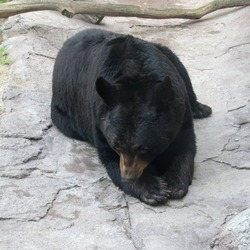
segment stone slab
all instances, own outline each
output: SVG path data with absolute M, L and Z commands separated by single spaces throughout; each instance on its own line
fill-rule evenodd
M 95 149 L 84 143 L 69 139 L 58 132 L 52 124 L 50 118 L 51 76 L 55 57 L 63 42 L 70 36 L 83 29 L 97 26 L 83 22 L 79 19 L 68 19 L 55 12 L 46 11 L 24 14 L 10 17 L 2 27 L 5 40 L 3 44 L 8 50 L 14 62 L 4 85 L 1 89 L 3 108 L 0 121 L 0 249 L 168 249 L 172 250 L 185 249 L 248 249 L 246 243 L 248 236 L 236 237 L 238 243 L 233 245 L 224 239 L 232 228 L 237 233 L 237 222 L 241 223 L 240 215 L 245 218 L 244 210 L 250 207 L 249 141 L 250 103 L 250 19 L 249 8 L 218 11 L 198 21 L 178 20 L 149 20 L 133 18 L 105 18 L 99 28 L 133 35 L 171 47 L 181 59 L 187 67 L 200 101 L 212 106 L 214 112 L 212 117 L 195 121 L 198 149 L 194 179 L 187 196 L 181 200 L 171 200 L 164 206 L 150 207 L 129 196 L 125 195 L 113 185 L 98 160 Z M 236 222 L 224 228 L 229 216 L 238 214 Z M 241 231 L 245 234 L 249 234 L 249 230 Z

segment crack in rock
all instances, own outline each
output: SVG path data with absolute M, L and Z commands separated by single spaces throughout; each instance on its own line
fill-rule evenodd
M 7 173 L 0 174 L 0 176 L 1 178 L 14 179 L 18 180 L 26 178 L 31 176 L 32 173 L 36 171 L 40 173 L 41 175 L 45 175 L 46 177 L 51 178 L 57 179 L 57 177 L 53 176 L 57 171 L 51 170 L 40 169 L 39 167 L 31 167 L 29 168 L 23 169 L 19 169 L 20 172 L 16 173 L 16 170 L 13 174 Z M 14 165 L 17 166 L 22 166 L 22 164 L 20 165 Z
M 130 212 L 130 205 L 124 193 L 122 193 L 119 197 L 120 201 L 116 202 L 114 205 L 113 201 L 114 202 L 113 196 L 111 201 L 109 202 L 108 203 L 106 198 L 103 205 L 103 200 L 101 200 L 101 204 L 98 207 L 103 209 L 107 211 L 112 214 L 113 217 L 114 215 L 114 220 L 112 221 L 116 221 L 117 225 L 121 228 L 123 232 L 125 237 L 132 243 L 135 249 L 142 249 L 144 244 L 143 243 L 142 239 L 140 239 L 137 235 L 133 235 L 132 232 L 133 228 L 132 227 L 132 220 Z M 97 180 L 99 181 L 103 181 L 104 177 L 102 177 Z
M 214 160 L 216 159 L 211 159 L 211 161 L 213 161 L 217 163 L 226 165 L 231 167 L 232 168 L 239 170 L 250 170 L 250 167 L 240 167 L 236 166 L 224 161 Z
M 0 221 L 14 220 L 17 220 L 17 218 L 9 217 L 0 217 Z
M 129 205 L 126 199 L 126 195 L 124 194 L 123 194 L 123 198 L 125 202 L 125 206 L 123 206 L 124 210 L 125 210 L 125 214 L 127 218 L 128 223 L 128 227 L 124 226 L 124 223 L 123 226 L 126 233 L 127 238 L 132 241 L 133 245 L 134 243 L 132 239 L 131 231 L 132 229 L 131 218 L 130 214 Z
M 245 105 L 243 105 L 236 108 L 232 109 L 230 109 L 228 110 L 227 113 L 235 111 L 243 108 L 247 106 Z
M 229 220 L 234 216 L 237 215 L 237 212 L 233 212 L 227 215 L 226 216 L 224 219 L 223 224 L 222 222 L 221 226 L 224 226 L 228 221 Z
M 33 222 L 37 222 L 41 221 L 41 220 L 46 218 L 49 214 L 51 210 L 52 209 L 53 209 L 54 204 L 61 192 L 72 189 L 76 188 L 80 188 L 82 186 L 80 186 L 76 184 L 77 185 L 69 186 L 64 188 L 60 188 L 56 193 L 54 197 L 51 202 L 45 203 L 47 204 L 43 207 L 47 207 L 47 209 L 43 215 L 38 217 L 37 217 L 27 220 Z
M 53 57 L 43 54 L 34 52 L 35 55 L 39 56 L 50 59 L 55 60 L 55 57 Z
M 38 157 L 42 154 L 43 151 L 40 147 L 39 151 L 27 158 L 23 160 L 23 163 L 27 163 L 31 161 L 39 160 L 42 158 Z M 44 155 L 43 158 L 45 157 Z M 21 164 L 16 164 L 19 165 Z
M 35 137 L 31 136 L 26 136 L 20 137 L 22 136 L 18 136 L 14 138 L 21 138 L 36 142 L 40 141 L 44 138 L 41 136 L 33 136 Z
M 5 132 L 1 133 L 1 137 L 4 138 L 8 138 L 21 139 L 25 139 L 33 141 L 38 141 L 44 138 L 41 137 L 43 136 L 37 135 L 26 136 L 25 134 L 18 133 L 15 133 L 11 134 L 10 132 L 8 135 L 7 131 L 3 131 Z
M 143 207 L 147 210 L 154 212 L 156 214 L 158 214 L 163 213 L 167 211 L 167 208 L 162 208 L 158 207 L 157 209 L 155 208 L 154 210 L 154 208 L 147 205 L 142 204 Z
M 203 162 L 212 161 L 217 163 L 226 165 L 238 170 L 250 170 L 250 166 L 245 166 L 239 167 L 236 165 L 223 160 L 217 159 L 221 157 L 222 157 L 224 153 L 228 152 L 232 152 L 236 153 L 243 152 L 249 153 L 249 150 L 247 149 L 241 149 L 241 144 L 239 143 L 234 143 L 240 141 L 240 139 L 244 138 L 245 137 L 239 138 L 236 137 L 236 136 L 240 131 L 243 127 L 245 125 L 250 123 L 248 121 L 244 122 L 246 121 L 240 123 L 232 125 L 232 126 L 236 128 L 236 131 L 230 135 L 227 141 L 223 146 L 220 153 L 214 156 L 210 157 L 207 158 L 201 161 L 203 164 Z
M 125 210 L 125 214 L 127 218 L 128 224 L 128 226 L 124 224 L 123 225 L 124 231 L 125 229 L 125 234 L 127 237 L 132 243 L 135 249 L 142 249 L 144 245 L 142 239 L 135 239 L 132 234 L 132 222 L 130 212 L 130 207 L 129 203 L 126 198 L 126 196 L 124 193 L 123 196 L 125 202 L 125 206 L 122 208 Z
M 0 176 L 1 178 L 16 179 L 17 179 L 17 180 L 26 178 L 30 176 L 30 173 L 24 172 L 16 174 L 15 175 L 3 174 Z
M 241 43 L 243 44 L 239 44 L 228 47 L 226 51 L 223 53 L 217 56 L 214 57 L 217 58 L 218 58 L 230 52 L 232 49 L 247 45 L 250 45 L 250 43 Z
M 224 149 L 224 151 L 228 151 L 230 152 L 237 151 L 235 152 L 245 151 L 243 150 L 236 150 L 240 148 L 240 145 L 236 145 L 234 148 L 230 148 Z

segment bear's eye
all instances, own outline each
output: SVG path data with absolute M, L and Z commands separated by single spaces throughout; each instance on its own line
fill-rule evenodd
M 121 148 L 121 146 L 119 142 L 114 142 L 113 147 L 113 149 L 119 152 L 120 152 Z
M 140 155 L 143 155 L 148 154 L 149 150 L 147 147 L 143 146 L 135 146 L 134 148 L 133 146 L 133 151 Z
M 144 148 L 140 150 L 139 153 L 140 154 L 142 155 L 147 154 L 149 150 L 145 148 Z

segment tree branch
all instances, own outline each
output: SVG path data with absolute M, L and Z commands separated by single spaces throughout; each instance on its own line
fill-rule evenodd
M 174 18 L 195 19 L 199 19 L 204 16 L 216 10 L 233 7 L 247 6 L 250 5 L 250 0 L 214 0 L 207 4 L 195 9 L 190 9 L 184 8 L 178 9 L 174 8 L 166 9 L 159 9 L 152 7 L 140 6 L 123 4 L 105 3 L 97 3 L 85 1 L 78 2 L 80 1 L 64 0 L 59 1 L 37 0 L 32 1 L 10 2 L 8 3 L 0 4 L 0 18 L 6 18 L 10 16 L 27 12 L 35 11 L 48 10 L 53 10 L 58 11 L 64 15 L 68 17 L 72 17 L 77 14 L 90 14 L 106 16 L 114 16 L 133 17 L 146 18 L 161 19 Z

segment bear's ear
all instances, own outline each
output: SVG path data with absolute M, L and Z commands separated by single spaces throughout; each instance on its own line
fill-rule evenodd
M 107 81 L 102 77 L 98 77 L 96 81 L 96 90 L 99 95 L 106 103 L 110 103 L 114 98 L 117 94 L 118 90 L 118 87 L 114 85 L 113 85 Z
M 112 46 L 111 50 L 111 54 L 116 57 L 119 57 L 124 54 L 127 48 L 127 41 L 129 37 L 130 36 L 119 36 L 121 37 L 117 37 L 113 39 L 108 42 L 107 41 L 107 46 Z
M 126 35 L 122 36 L 116 37 L 112 39 L 107 42 L 107 46 L 115 45 L 119 45 L 124 43 L 129 36 L 124 36 Z
M 170 97 L 172 87 L 171 78 L 168 76 L 166 76 L 162 82 L 156 85 L 155 92 L 155 97 L 161 102 L 168 101 Z

